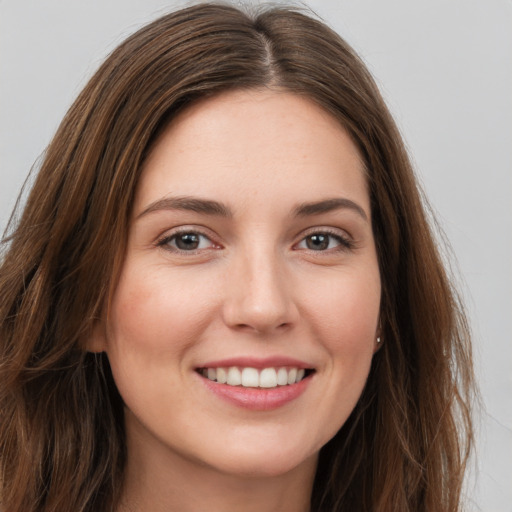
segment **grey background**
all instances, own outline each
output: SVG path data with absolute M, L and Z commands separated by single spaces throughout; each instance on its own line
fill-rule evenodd
M 512 298 L 512 71 L 512 2 L 508 0 L 433 0 L 418 2 L 403 0 L 312 0 L 308 4 L 358 50 L 373 72 L 401 128 L 425 188 L 457 257 L 461 286 L 468 305 L 475 337 L 475 357 L 484 406 L 478 417 L 478 453 L 467 485 L 468 509 L 493 512 L 512 511 L 512 347 L 511 336 Z M 106 54 L 140 25 L 186 2 L 157 0 L 0 0 L 0 229 L 4 229 L 19 190 L 29 170 L 49 142 L 68 106 Z

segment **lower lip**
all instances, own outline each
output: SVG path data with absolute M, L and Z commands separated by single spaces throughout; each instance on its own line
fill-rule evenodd
M 209 390 L 225 401 L 242 408 L 258 411 L 265 411 L 279 408 L 293 401 L 303 394 L 309 384 L 312 376 L 310 375 L 299 382 L 291 385 L 279 386 L 275 388 L 248 388 L 240 386 L 232 386 L 225 384 L 220 384 L 201 376 L 199 376 Z

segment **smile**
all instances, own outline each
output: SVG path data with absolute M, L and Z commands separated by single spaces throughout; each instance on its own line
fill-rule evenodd
M 239 386 L 249 388 L 275 388 L 279 386 L 287 386 L 298 383 L 313 371 L 302 368 L 292 367 L 270 367 L 258 369 L 251 367 L 243 367 L 232 366 L 228 367 L 217 367 L 201 368 L 197 370 L 202 376 L 212 381 L 230 386 Z

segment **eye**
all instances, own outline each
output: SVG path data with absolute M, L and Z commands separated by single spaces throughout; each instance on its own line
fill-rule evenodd
M 183 252 L 189 252 L 216 247 L 215 245 L 209 237 L 197 231 L 180 231 L 164 238 L 158 242 L 158 246 L 162 247 L 169 250 L 173 250 Z
M 339 249 L 348 249 L 352 248 L 352 242 L 339 234 L 335 234 L 327 232 L 316 232 L 308 235 L 302 239 L 296 247 L 298 249 L 305 249 L 313 251 L 325 251 Z

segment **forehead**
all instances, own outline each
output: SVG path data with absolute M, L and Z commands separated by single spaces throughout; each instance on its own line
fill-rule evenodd
M 157 141 L 145 163 L 137 195 L 136 210 L 140 210 L 147 203 L 165 195 L 199 195 L 233 203 L 244 201 L 244 197 L 259 197 L 268 203 L 272 201 L 282 202 L 287 196 L 295 196 L 298 201 L 314 200 L 321 196 L 354 195 L 365 209 L 369 207 L 364 168 L 359 152 L 346 131 L 336 119 L 309 99 L 289 92 L 269 90 L 245 90 L 230 92 L 198 102 L 183 112 L 172 121 Z

